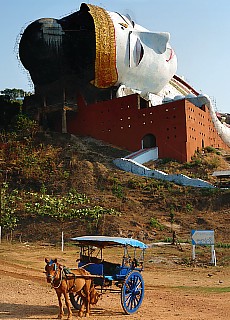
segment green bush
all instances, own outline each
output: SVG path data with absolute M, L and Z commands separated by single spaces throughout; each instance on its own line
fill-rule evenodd
M 21 198 L 18 191 L 16 190 L 10 191 L 7 183 L 3 183 L 0 187 L 0 195 L 1 199 L 0 204 L 0 214 L 1 212 L 0 219 L 0 223 L 3 228 L 7 231 L 9 231 L 13 230 L 17 227 L 18 217 L 17 219 L 18 203 L 22 202 L 21 201 Z
M 19 139 L 31 138 L 35 137 L 34 136 L 38 131 L 39 127 L 36 121 L 30 119 L 27 115 L 20 113 L 16 118 L 15 120 L 14 129 Z
M 112 193 L 118 198 L 124 198 L 124 196 L 123 187 L 120 182 L 117 178 L 113 178 L 111 179 L 113 183 L 112 189 Z
M 156 229 L 161 231 L 164 230 L 164 226 L 160 223 L 159 222 L 156 218 L 152 217 L 150 220 L 150 226 Z
M 215 148 L 211 146 L 208 146 L 204 148 L 204 152 L 205 151 L 209 153 L 216 153 L 216 149 Z
M 131 189 L 139 189 L 141 187 L 141 183 L 139 181 L 132 179 L 130 179 L 127 184 L 127 187 Z
M 216 156 L 213 157 L 207 161 L 206 162 L 206 166 L 207 164 L 208 168 L 213 169 L 215 169 L 219 167 L 220 163 L 220 159 Z
M 43 193 L 29 192 L 25 194 L 30 198 L 25 204 L 25 210 L 28 215 L 33 216 L 40 216 L 44 217 L 47 216 L 55 219 L 62 222 L 68 220 L 81 219 L 98 227 L 98 224 L 103 215 L 118 215 L 119 213 L 112 208 L 104 208 L 100 206 L 91 204 L 90 199 L 84 194 L 77 193 L 74 189 L 65 195 L 61 196 L 57 195 L 50 195 L 45 193 L 45 190 L 43 186 Z
M 228 243 L 216 243 L 216 247 L 219 248 L 228 248 L 229 249 L 230 248 L 230 244 Z
M 194 209 L 192 204 L 188 203 L 187 203 L 185 207 L 186 211 L 188 212 L 192 212 L 193 210 Z

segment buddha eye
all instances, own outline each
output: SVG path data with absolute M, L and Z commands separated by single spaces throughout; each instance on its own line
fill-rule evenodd
M 138 66 L 142 59 L 144 54 L 144 49 L 142 45 L 140 39 L 139 41 L 138 37 L 134 48 L 134 61 L 136 65 L 137 66 Z

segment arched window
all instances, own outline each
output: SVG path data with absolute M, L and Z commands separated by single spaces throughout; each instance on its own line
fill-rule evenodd
M 145 148 L 153 148 L 157 146 L 156 143 L 156 137 L 152 134 L 148 134 L 144 136 L 142 140 L 142 146 L 143 150 Z

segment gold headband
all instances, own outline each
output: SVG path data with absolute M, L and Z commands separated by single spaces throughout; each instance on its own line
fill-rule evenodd
M 115 33 L 115 29 L 112 20 L 107 12 L 103 8 L 96 6 L 87 4 L 90 10 L 90 13 L 93 18 L 95 26 L 96 46 L 95 74 L 95 79 L 91 83 L 100 88 L 107 88 L 113 86 L 117 81 L 118 77 L 116 67 L 116 50 Z

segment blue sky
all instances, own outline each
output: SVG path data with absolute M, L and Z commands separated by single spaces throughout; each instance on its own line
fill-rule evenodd
M 178 60 L 177 74 L 184 77 L 197 91 L 210 96 L 215 102 L 217 111 L 230 113 L 229 91 L 230 65 L 230 44 L 229 40 L 230 24 L 230 0 L 213 1 L 207 0 L 104 0 L 93 0 L 84 2 L 100 6 L 110 11 L 117 11 L 123 14 L 129 14 L 135 22 L 152 31 L 168 31 L 171 35 L 171 44 L 176 53 Z M 17 59 L 17 40 L 20 35 L 21 30 L 31 22 L 39 18 L 46 17 L 58 18 L 78 10 L 82 1 L 74 0 L 41 0 L 37 1 L 25 0 L 1 0 L 0 21 L 0 90 L 7 88 L 20 88 L 26 91 L 33 91 L 33 86 L 22 66 Z

